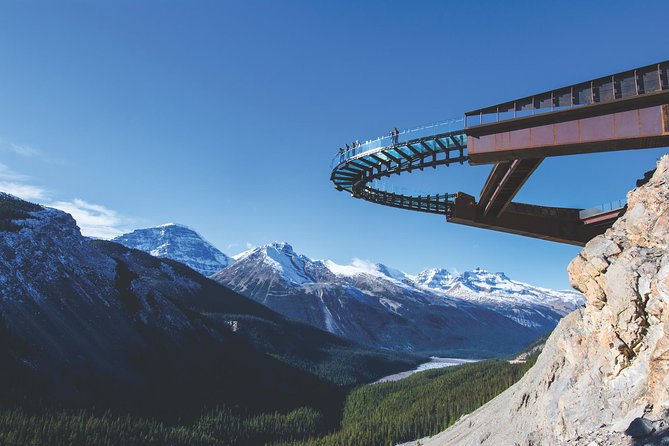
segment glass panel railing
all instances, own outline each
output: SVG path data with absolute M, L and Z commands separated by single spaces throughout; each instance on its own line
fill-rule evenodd
M 412 129 L 400 131 L 396 136 L 384 136 L 373 140 L 369 140 L 355 147 L 341 148 L 332 161 L 330 166 L 332 170 L 338 165 L 354 157 L 363 153 L 387 147 L 399 145 L 408 141 L 432 136 L 440 134 L 463 130 L 464 126 L 464 118 L 436 122 Z M 416 147 L 416 150 L 423 151 L 423 147 Z M 462 137 L 458 140 L 462 143 L 464 140 Z
M 579 218 L 582 219 L 590 217 L 615 210 L 621 209 L 626 206 L 627 203 L 625 199 L 619 199 L 621 200 L 616 200 L 606 203 L 590 208 L 579 211 Z

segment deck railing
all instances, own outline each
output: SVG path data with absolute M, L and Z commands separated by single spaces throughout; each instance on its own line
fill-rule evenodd
M 579 211 L 579 218 L 582 219 L 588 218 L 597 215 L 624 208 L 627 204 L 626 199 L 619 199 L 590 208 Z
M 357 147 L 351 147 L 347 150 L 339 151 L 332 160 L 330 166 L 331 170 L 353 157 L 366 152 L 397 145 L 413 140 L 428 137 L 435 135 L 458 131 L 464 129 L 464 118 L 459 118 L 427 124 L 416 128 L 400 131 L 396 138 L 390 135 L 379 137 L 373 140 L 368 140 Z

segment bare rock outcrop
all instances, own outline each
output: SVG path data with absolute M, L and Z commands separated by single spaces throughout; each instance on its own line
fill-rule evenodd
M 480 409 L 458 421 L 454 426 L 432 438 L 421 440 L 420 445 L 628 445 L 669 444 L 669 309 L 669 154 L 659 161 L 657 170 L 648 183 L 628 193 L 628 210 L 606 233 L 591 240 L 568 267 L 571 284 L 587 296 L 586 306 L 565 317 L 550 337 L 535 366 L 516 384 Z

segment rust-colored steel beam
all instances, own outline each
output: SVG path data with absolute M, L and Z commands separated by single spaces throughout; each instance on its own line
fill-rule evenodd
M 504 163 L 506 168 L 501 176 L 502 171 L 495 172 L 495 169 L 490 173 L 496 177 L 491 181 L 487 181 L 486 184 L 490 191 L 484 189 L 481 195 L 487 197 L 485 204 L 479 203 L 484 216 L 499 216 L 506 208 L 531 175 L 536 169 L 543 159 L 535 159 L 515 160 L 509 163 Z
M 583 111 L 596 109 L 588 107 L 607 107 L 612 103 L 600 104 L 557 112 L 571 118 L 567 120 L 549 121 L 533 121 L 533 126 L 518 128 L 511 122 L 501 122 L 494 124 L 499 127 L 497 132 L 489 134 L 473 135 L 468 128 L 468 151 L 472 165 L 523 159 L 597 152 L 660 147 L 669 145 L 669 91 L 651 95 L 655 97 L 662 96 L 667 103 L 651 106 L 647 106 L 612 112 L 583 115 Z M 541 116 L 542 120 L 553 113 L 547 113 Z
M 512 162 L 502 162 L 496 163 L 489 174 L 485 184 L 480 193 L 479 206 L 484 208 L 489 203 L 496 186 L 502 179 L 507 172 Z
M 579 209 L 548 207 L 511 202 L 503 213 L 496 217 L 483 215 L 481 209 L 472 196 L 461 192 L 456 195 L 450 214 L 447 218 L 448 222 L 516 234 L 546 240 L 582 246 L 595 236 L 602 233 L 610 226 L 590 225 L 585 225 L 579 217 Z

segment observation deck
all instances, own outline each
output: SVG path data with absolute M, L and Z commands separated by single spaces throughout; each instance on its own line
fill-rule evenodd
M 337 154 L 331 163 L 331 179 L 337 190 L 350 192 L 353 197 L 388 206 L 421 212 L 445 215 L 448 222 L 473 226 L 577 245 L 583 245 L 594 236 L 605 231 L 625 210 L 624 202 L 602 212 L 580 209 L 551 207 L 512 202 L 515 196 L 545 157 L 669 146 L 669 60 L 658 63 L 599 78 L 468 112 L 460 119 L 433 123 L 392 136 L 381 137 Z M 460 192 L 455 193 L 439 192 L 418 195 L 385 190 L 376 185 L 381 178 L 453 164 L 462 165 L 493 164 L 492 169 L 476 202 L 475 196 Z

